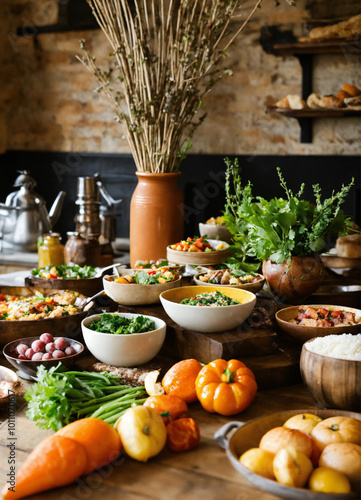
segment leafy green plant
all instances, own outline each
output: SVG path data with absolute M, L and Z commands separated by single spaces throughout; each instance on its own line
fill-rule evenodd
M 281 263 L 292 256 L 304 257 L 325 250 L 328 235 L 346 235 L 350 224 L 350 219 L 346 217 L 340 208 L 354 182 L 354 178 L 347 186 L 342 185 L 341 189 L 336 193 L 332 192 L 331 198 L 321 200 L 321 189 L 318 184 L 312 185 L 315 201 L 311 202 L 302 198 L 304 191 L 305 183 L 301 184 L 299 191 L 295 194 L 288 188 L 279 167 L 277 170 L 280 183 L 285 192 L 285 198 L 273 198 L 268 200 L 259 196 L 254 196 L 252 192 L 253 185 L 249 182 L 244 187 L 242 185 L 237 158 L 233 164 L 226 157 L 226 199 L 224 215 L 225 222 L 232 235 L 233 241 L 231 248 L 234 256 L 232 261 L 238 261 L 243 268 L 253 268 L 260 263 L 250 263 L 246 261 L 264 261 L 269 259 L 276 263 Z

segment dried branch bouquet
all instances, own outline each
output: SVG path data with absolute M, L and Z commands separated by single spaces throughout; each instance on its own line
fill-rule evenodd
M 85 42 L 80 42 L 84 53 L 81 60 L 99 81 L 98 91 L 103 91 L 111 102 L 116 113 L 116 119 L 125 125 L 125 131 L 138 171 L 157 173 L 176 172 L 190 145 L 190 138 L 206 116 L 201 110 L 204 97 L 223 76 L 231 72 L 221 67 L 229 48 L 263 0 L 255 0 L 255 4 L 243 21 L 240 12 L 241 0 L 87 0 L 100 26 L 112 46 L 113 67 L 108 71 L 101 70 L 86 49 Z M 287 0 L 291 5 L 293 0 Z

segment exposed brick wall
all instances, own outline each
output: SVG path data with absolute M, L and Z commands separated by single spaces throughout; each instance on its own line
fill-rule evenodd
M 18 26 L 36 24 L 48 25 L 57 22 L 56 0 L 1 0 L 0 31 L 1 70 L 0 75 L 0 152 L 7 150 L 71 151 L 128 153 L 129 149 L 121 125 L 114 122 L 112 110 L 105 97 L 93 92 L 97 82 L 75 58 L 80 53 L 79 39 L 87 39 L 89 51 L 96 56 L 98 65 L 105 64 L 109 50 L 108 44 L 101 30 L 52 34 L 18 38 L 14 35 Z M 361 139 L 360 120 L 356 118 L 338 119 L 317 119 L 314 123 L 314 138 L 312 144 L 300 144 L 299 139 L 299 126 L 296 120 L 285 118 L 274 113 L 266 114 L 265 107 L 291 92 L 301 94 L 301 69 L 296 57 L 278 57 L 265 53 L 259 43 L 260 27 L 267 25 L 279 25 L 285 29 L 292 29 L 297 36 L 307 32 L 307 26 L 330 19 L 335 15 L 336 10 L 324 7 L 330 2 L 299 0 L 294 9 L 281 0 L 281 6 L 275 9 L 273 0 L 264 0 L 264 4 L 229 51 L 228 65 L 233 68 L 233 76 L 222 81 L 205 100 L 206 120 L 194 136 L 192 153 L 270 155 L 299 154 L 338 154 L 355 155 L 361 152 Z M 314 90 L 322 94 L 336 93 L 342 83 L 361 84 L 361 67 L 359 55 L 316 56 L 314 68 Z M 350 0 L 346 3 L 337 3 L 337 20 L 358 13 L 360 5 L 358 0 Z

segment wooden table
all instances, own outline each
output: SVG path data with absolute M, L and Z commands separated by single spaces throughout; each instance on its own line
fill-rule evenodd
M 198 448 L 185 453 L 174 454 L 165 448 L 159 455 L 145 463 L 141 463 L 122 455 L 115 463 L 79 480 L 72 485 L 32 496 L 33 500 L 112 500 L 116 499 L 129 500 L 200 500 L 206 498 L 210 500 L 271 500 L 277 497 L 257 489 L 245 480 L 231 465 L 224 450 L 220 449 L 213 439 L 214 432 L 224 424 L 232 420 L 246 421 L 280 410 L 316 408 L 311 398 L 302 384 L 259 391 L 250 407 L 242 413 L 234 417 L 225 417 L 208 413 L 197 403 L 189 405 L 191 415 L 199 425 L 201 436 L 201 442 Z M 18 470 L 30 452 L 41 440 L 53 432 L 38 429 L 33 422 L 25 417 L 25 402 L 22 397 L 18 397 L 15 422 L 16 452 L 16 469 Z M 8 459 L 9 455 L 9 433 L 7 417 L 7 405 L 0 407 L 0 482 L 2 487 L 6 482 L 6 475 L 9 471 Z M 0 363 L 5 364 L 3 359 Z M 30 383 L 24 382 L 25 386 Z

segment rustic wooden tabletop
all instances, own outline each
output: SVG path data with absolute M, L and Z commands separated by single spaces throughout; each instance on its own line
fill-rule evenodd
M 197 403 L 189 405 L 191 415 L 196 421 L 200 429 L 201 437 L 200 445 L 195 449 L 184 453 L 173 453 L 166 448 L 157 456 L 144 463 L 137 462 L 123 454 L 112 464 L 80 479 L 72 485 L 32 496 L 34 500 L 99 500 L 120 498 L 126 500 L 171 500 L 175 499 L 190 500 L 207 498 L 209 500 L 273 500 L 275 496 L 255 488 L 234 469 L 227 458 L 225 451 L 218 446 L 213 437 L 216 430 L 231 420 L 246 421 L 278 411 L 296 409 L 317 408 L 302 383 L 259 391 L 250 407 L 236 417 L 225 417 L 208 413 Z M 28 455 L 41 440 L 53 432 L 40 429 L 25 416 L 26 403 L 20 395 L 17 402 L 17 411 L 15 419 L 15 435 L 10 438 L 7 417 L 7 405 L 0 406 L 0 482 L 3 486 L 7 480 L 9 449 L 9 439 L 15 442 L 16 469 L 18 470 Z M 30 382 L 24 382 L 25 388 Z

